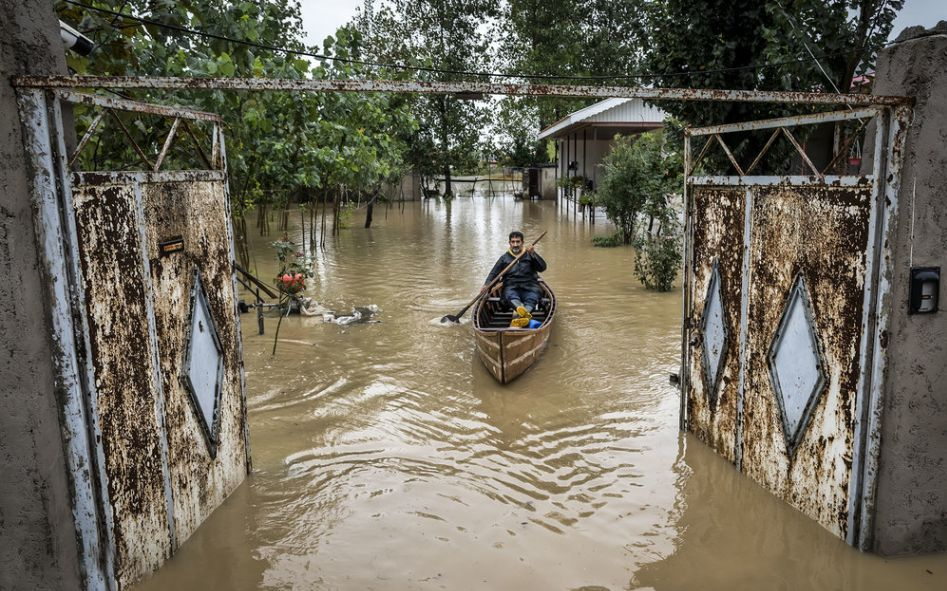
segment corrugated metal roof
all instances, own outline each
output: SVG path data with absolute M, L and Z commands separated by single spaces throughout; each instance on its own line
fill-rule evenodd
M 661 124 L 667 116 L 664 111 L 645 103 L 643 99 L 631 98 L 609 98 L 572 113 L 540 132 L 538 139 L 543 139 L 564 131 L 578 124 L 599 123 L 644 123 Z

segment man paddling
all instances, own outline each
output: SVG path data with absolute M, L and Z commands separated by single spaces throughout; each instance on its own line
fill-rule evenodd
M 531 313 L 536 307 L 543 293 L 538 282 L 538 273 L 546 270 L 547 265 L 543 258 L 535 252 L 533 244 L 524 246 L 524 236 L 522 232 L 514 231 L 509 234 L 509 250 L 499 258 L 487 278 L 481 292 L 485 292 L 488 286 L 504 268 L 508 266 L 525 249 L 525 253 L 519 260 L 503 277 L 503 299 L 515 309 L 515 316 L 511 323 L 512 327 L 526 327 L 531 319 Z

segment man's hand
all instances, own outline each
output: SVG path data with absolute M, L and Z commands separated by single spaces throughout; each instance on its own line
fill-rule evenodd
M 526 253 L 529 254 L 533 252 L 534 252 L 534 245 L 530 244 L 525 249 Z

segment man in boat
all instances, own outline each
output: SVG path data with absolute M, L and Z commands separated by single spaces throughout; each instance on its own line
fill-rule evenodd
M 536 307 L 543 294 L 538 282 L 538 273 L 545 271 L 547 267 L 546 261 L 534 250 L 534 245 L 524 245 L 524 234 L 519 231 L 514 231 L 509 234 L 509 250 L 500 257 L 487 277 L 481 292 L 485 292 L 488 286 L 497 276 L 506 267 L 525 249 L 525 253 L 518 261 L 503 277 L 503 299 L 515 309 L 515 315 L 510 326 L 523 328 L 529 324 L 531 313 Z

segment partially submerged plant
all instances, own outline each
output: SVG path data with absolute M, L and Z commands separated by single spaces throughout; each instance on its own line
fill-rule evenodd
M 280 292 L 295 296 L 305 288 L 305 280 L 314 276 L 312 269 L 312 260 L 310 256 L 298 249 L 296 244 L 284 236 L 283 240 L 270 243 L 276 252 L 276 256 L 281 265 L 275 281 Z
M 281 322 L 284 316 L 289 314 L 295 306 L 300 307 L 304 304 L 299 294 L 306 288 L 305 279 L 315 276 L 312 270 L 312 258 L 303 251 L 297 249 L 297 245 L 284 236 L 282 240 L 271 243 L 281 267 L 275 281 L 280 293 L 278 309 L 281 311 L 274 338 L 274 344 L 272 354 L 275 356 Z M 285 306 L 285 314 L 281 312 Z

